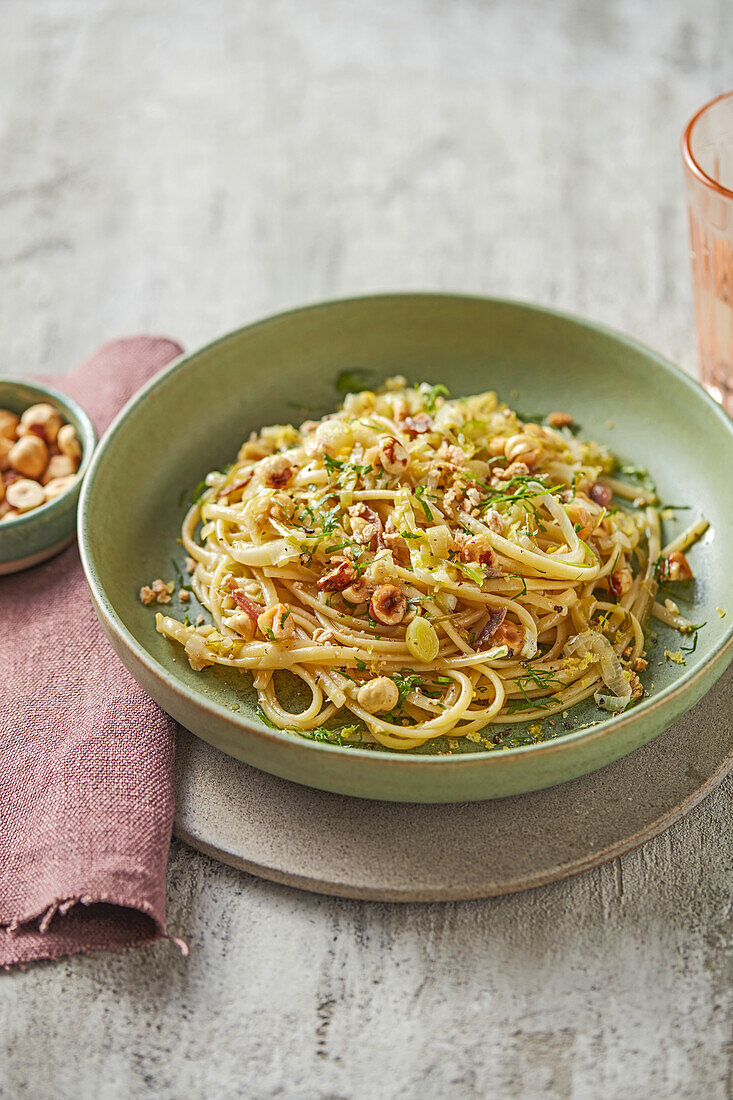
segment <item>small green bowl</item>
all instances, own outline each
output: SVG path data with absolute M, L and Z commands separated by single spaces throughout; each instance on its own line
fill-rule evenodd
M 88 416 L 76 402 L 52 388 L 15 379 L 0 378 L 0 408 L 9 410 L 19 415 L 30 405 L 46 402 L 57 408 L 66 422 L 73 424 L 82 447 L 82 459 L 75 482 L 70 488 L 51 501 L 5 522 L 0 523 L 0 575 L 14 573 L 45 561 L 63 550 L 74 540 L 76 532 L 76 516 L 82 481 L 91 461 L 97 440 L 94 428 Z
M 114 649 L 144 688 L 180 723 L 224 752 L 284 778 L 343 794 L 410 802 L 448 802 L 506 796 L 549 786 L 592 771 L 645 744 L 691 707 L 722 673 L 733 655 L 733 575 L 729 565 L 733 536 L 733 426 L 721 408 L 689 377 L 648 348 L 598 325 L 520 303 L 453 296 L 405 294 L 333 302 L 285 314 L 242 329 L 170 365 L 124 408 L 101 443 L 83 488 L 79 513 L 80 551 L 97 612 Z M 230 461 L 251 430 L 267 424 L 300 421 L 334 408 L 339 398 L 336 384 L 342 372 L 363 370 L 374 385 L 390 373 L 447 385 L 454 396 L 493 389 L 527 419 L 558 409 L 572 412 L 584 437 L 607 445 L 626 461 L 648 468 L 656 478 L 662 500 L 693 507 L 665 526 L 671 539 L 700 510 L 709 518 L 711 528 L 690 554 L 697 581 L 678 601 L 693 623 L 708 622 L 682 667 L 664 657 L 686 643 L 679 634 L 660 626 L 644 678 L 651 695 L 623 715 L 608 718 L 589 700 L 542 724 L 545 742 L 489 751 L 466 740 L 403 753 L 326 745 L 266 727 L 258 717 L 251 678 L 226 669 L 193 672 L 180 647 L 155 633 L 154 608 L 139 603 L 139 588 L 157 577 L 173 581 L 186 553 L 176 540 L 194 487 L 208 471 Z M 194 601 L 181 604 L 176 593 L 168 610 L 179 617 L 200 612 Z

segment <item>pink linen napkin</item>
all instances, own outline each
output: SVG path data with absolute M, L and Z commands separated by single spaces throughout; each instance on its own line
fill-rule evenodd
M 22 573 L 0 577 L 0 891 L 0 967 L 99 949 L 122 951 L 131 946 L 152 943 L 165 936 L 165 872 L 173 818 L 174 722 L 155 705 L 119 662 L 96 621 L 75 544 L 58 557 Z M 101 436 L 116 412 L 139 387 L 182 351 L 171 339 L 138 337 L 110 342 L 56 384 L 85 407 Z

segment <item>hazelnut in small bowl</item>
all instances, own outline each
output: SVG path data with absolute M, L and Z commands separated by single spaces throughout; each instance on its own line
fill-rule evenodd
M 42 562 L 63 550 L 73 541 L 76 531 L 76 513 L 81 483 L 96 444 L 96 435 L 89 417 L 74 401 L 49 387 L 17 380 L 0 378 L 0 574 L 12 573 Z

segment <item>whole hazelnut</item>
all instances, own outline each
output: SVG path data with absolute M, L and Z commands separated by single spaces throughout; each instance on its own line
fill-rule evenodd
M 59 430 L 56 442 L 60 453 L 78 461 L 81 457 L 82 451 L 74 426 L 70 424 L 64 424 Z
M 72 474 L 67 476 L 54 478 L 46 483 L 44 487 L 45 500 L 50 501 L 64 492 L 75 482 L 76 476 Z
M 63 419 L 57 410 L 49 404 L 41 403 L 28 407 L 21 415 L 18 430 L 18 436 L 33 434 L 40 436 L 47 444 L 55 443 L 59 430 L 63 424 Z
M 6 493 L 7 502 L 11 507 L 23 512 L 28 511 L 45 503 L 44 491 L 37 481 L 25 478 L 15 482 L 7 488 Z
M 76 473 L 78 464 L 75 460 L 64 454 L 55 455 L 50 458 L 41 478 L 42 485 L 46 485 L 52 480 L 63 477 L 67 477 Z
M 9 454 L 16 440 L 0 435 L 0 472 L 4 471 L 10 468 Z
M 8 454 L 9 465 L 20 474 L 28 478 L 38 480 L 46 467 L 48 459 L 48 451 L 46 445 L 42 439 L 35 435 L 28 435 L 22 437 L 13 445 Z
M 0 409 L 0 437 L 6 438 L 11 440 L 15 440 L 17 427 L 19 423 L 19 417 L 9 410 L 4 409 Z

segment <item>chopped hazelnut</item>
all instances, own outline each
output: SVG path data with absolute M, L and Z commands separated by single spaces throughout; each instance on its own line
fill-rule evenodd
M 369 599 L 371 590 L 365 578 L 360 576 L 355 582 L 342 591 L 343 598 L 351 604 L 356 606 L 365 602 Z
M 633 575 L 631 569 L 627 568 L 613 570 L 609 577 L 609 587 L 618 600 L 631 589 L 633 582 Z
M 462 546 L 460 552 L 460 557 L 462 561 L 466 563 L 473 562 L 488 566 L 492 566 L 495 559 L 494 551 L 486 535 L 477 535 L 469 538 Z
M 630 701 L 633 702 L 642 697 L 645 692 L 636 672 L 632 671 L 630 674 L 630 681 L 632 692 Z
M 409 461 L 409 455 L 404 446 L 394 437 L 388 436 L 379 439 L 379 459 L 384 470 L 390 475 L 397 476 L 403 473 L 407 468 Z
M 260 632 L 267 637 L 271 636 L 277 641 L 289 638 L 294 633 L 294 622 L 290 607 L 282 602 L 265 609 L 259 617 L 257 623 Z
M 547 421 L 550 426 L 554 428 L 560 428 L 569 426 L 573 423 L 573 419 L 572 415 L 566 412 L 557 411 L 550 413 L 547 417 Z
M 483 521 L 489 529 L 498 534 L 503 535 L 504 527 L 504 519 L 496 509 L 490 508 L 484 514 Z
M 387 533 L 383 536 L 385 545 L 391 552 L 396 565 L 403 568 L 409 569 L 411 565 L 410 551 L 406 541 L 399 533 Z
M 520 433 L 507 439 L 504 451 L 508 464 L 517 461 L 521 461 L 531 469 L 535 464 L 540 454 L 541 445 L 537 438 L 527 433 Z
M 680 551 L 674 551 L 668 555 L 668 579 L 671 581 L 684 581 L 692 579 L 694 575 L 692 570 L 684 554 Z
M 407 609 L 407 598 L 395 585 L 385 584 L 376 589 L 371 598 L 369 610 L 372 618 L 386 625 L 398 625 L 403 619 Z
M 244 611 L 240 611 L 231 616 L 227 621 L 227 626 L 248 641 L 252 640 L 255 634 L 256 626 L 251 617 Z
M 509 650 L 510 655 L 514 656 L 520 651 L 525 639 L 525 633 L 522 627 L 506 619 L 497 627 L 492 636 L 491 641 L 493 646 L 507 646 Z
M 531 473 L 530 468 L 525 461 L 517 461 L 511 462 L 505 469 L 497 468 L 493 469 L 493 476 L 501 481 L 510 479 L 516 477 L 526 477 Z
M 170 602 L 172 593 L 175 586 L 173 582 L 165 582 L 159 578 L 152 581 L 151 589 L 158 604 L 166 604 Z
M 292 479 L 293 469 L 290 462 L 284 454 L 276 454 L 261 460 L 257 473 L 259 478 L 270 488 L 281 489 L 286 487 Z
M 414 416 L 406 416 L 402 422 L 411 439 L 420 434 L 424 434 L 432 430 L 433 426 L 433 419 L 425 412 L 419 413 Z
M 338 563 L 338 565 L 319 579 L 316 586 L 322 591 L 331 592 L 342 591 L 355 583 L 358 579 L 358 573 L 353 563 L 349 561 L 345 560 Z

